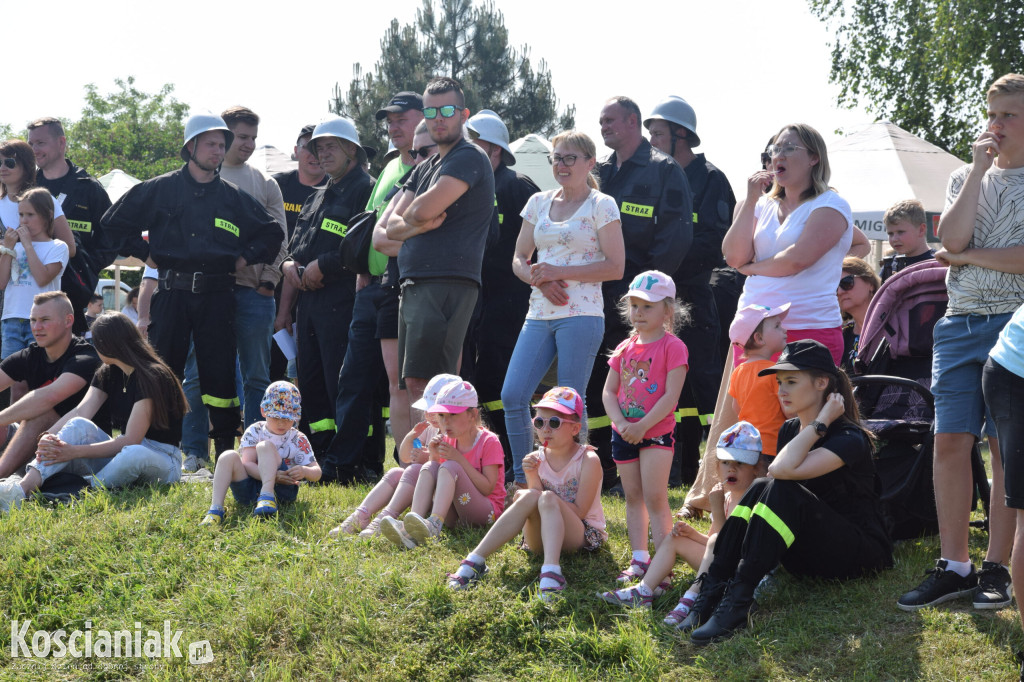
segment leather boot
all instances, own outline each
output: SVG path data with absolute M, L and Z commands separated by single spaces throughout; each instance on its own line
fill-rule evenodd
M 699 577 L 700 583 L 700 590 L 688 615 L 676 629 L 683 633 L 690 632 L 709 620 L 717 607 L 728 585 L 728 581 L 714 578 L 706 572 Z
M 729 583 L 722 598 L 710 619 L 703 625 L 691 633 L 691 642 L 697 645 L 703 645 L 731 637 L 736 630 L 746 626 L 749 615 L 755 607 L 754 592 L 757 585 L 748 583 L 737 578 L 733 578 Z

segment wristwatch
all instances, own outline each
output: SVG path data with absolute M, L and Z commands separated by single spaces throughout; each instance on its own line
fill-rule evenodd
M 820 421 L 815 420 L 810 425 L 817 433 L 821 437 L 825 435 L 828 429 L 828 425 Z

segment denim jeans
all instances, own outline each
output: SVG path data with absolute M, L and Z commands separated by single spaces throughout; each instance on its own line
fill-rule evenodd
M 93 487 L 119 488 L 135 483 L 173 483 L 179 481 L 181 476 L 181 454 L 176 446 L 144 438 L 140 444 L 127 446 L 114 456 L 97 458 L 81 458 L 65 462 L 47 464 L 34 460 L 28 466 L 37 470 L 43 481 L 59 471 L 65 471 L 87 477 Z M 89 420 L 79 417 L 70 420 L 56 435 L 63 441 L 72 445 L 85 445 L 111 440 L 110 436 Z
M 0 334 L 2 334 L 2 341 L 0 341 L 0 359 L 5 358 L 14 353 L 25 348 L 34 341 L 29 320 L 21 318 L 7 318 L 0 323 Z
M 525 477 L 522 467 L 522 458 L 533 449 L 534 439 L 530 410 L 530 401 L 539 383 L 557 355 L 559 385 L 573 388 L 583 396 L 585 392 L 604 331 L 604 319 L 596 316 L 577 316 L 548 320 L 526 319 L 518 338 L 506 375 L 501 397 L 505 412 L 505 419 L 516 481 L 524 484 Z M 586 413 L 583 422 L 585 435 Z
M 270 353 L 274 319 L 276 315 L 276 304 L 273 297 L 260 295 L 251 287 L 237 287 L 235 291 L 236 309 L 236 343 L 238 354 L 238 368 L 235 373 L 240 375 L 238 394 L 243 401 L 243 429 L 262 419 L 260 407 L 264 392 L 269 384 Z M 184 419 L 182 449 L 187 454 L 193 454 L 204 460 L 208 458 L 206 445 L 208 436 L 208 411 L 202 402 L 193 347 L 190 351 L 186 365 L 184 388 L 191 409 Z

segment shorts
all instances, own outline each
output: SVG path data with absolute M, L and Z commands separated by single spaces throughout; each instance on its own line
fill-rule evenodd
M 261 480 L 250 476 L 243 480 L 230 482 L 230 489 L 235 500 L 242 505 L 248 505 L 255 504 L 262 489 L 262 484 Z M 289 503 L 296 501 L 299 485 L 292 485 L 276 484 L 274 490 L 275 496 L 278 503 Z M 284 470 L 288 468 L 286 464 L 282 463 L 278 470 Z
M 612 450 L 612 459 L 616 464 L 636 462 L 640 459 L 640 450 L 649 448 L 667 450 L 670 454 L 674 452 L 675 440 L 672 432 L 651 438 L 644 438 L 637 444 L 631 444 L 624 441 L 618 432 L 613 429 L 611 442 Z
M 990 422 L 998 436 L 1005 488 L 1005 505 L 1013 509 L 1024 509 L 1024 421 L 1021 416 L 1024 405 L 1024 378 L 1006 369 L 991 357 L 985 366 L 983 374 L 983 387 L 989 411 L 994 419 Z
M 592 552 L 597 551 L 607 540 L 607 535 L 606 531 L 597 528 L 588 523 L 587 519 L 582 519 L 584 530 L 584 541 L 581 549 L 585 551 Z
M 382 286 L 377 301 L 377 317 L 375 339 L 397 339 L 398 335 L 399 303 L 399 288 Z
M 457 374 L 465 337 L 478 297 L 479 287 L 474 281 L 466 279 L 438 279 L 403 280 L 399 310 L 398 348 L 400 387 L 405 388 L 405 377 L 415 377 L 425 381 L 441 373 Z
M 935 400 L 935 433 L 969 433 L 980 439 L 986 421 L 991 424 L 991 414 L 986 407 L 981 390 L 983 369 L 1000 332 L 1011 317 L 1012 313 L 993 315 L 960 315 L 943 317 L 935 325 L 933 332 L 932 386 L 931 391 Z M 988 435 L 995 436 L 993 427 Z

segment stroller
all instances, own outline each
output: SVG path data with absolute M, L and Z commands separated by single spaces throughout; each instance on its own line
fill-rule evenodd
M 876 293 L 868 309 L 860 338 L 854 374 L 851 378 L 864 424 L 878 439 L 875 464 L 882 483 L 883 510 L 893 541 L 936 534 L 938 529 L 932 473 L 934 438 L 934 400 L 930 391 L 933 326 L 945 314 L 948 301 L 945 280 L 947 268 L 936 261 L 931 260 L 912 265 L 889 278 Z M 971 523 L 987 530 L 989 485 L 979 446 L 976 442 L 971 453 L 975 505 L 980 498 L 985 512 L 985 520 Z

